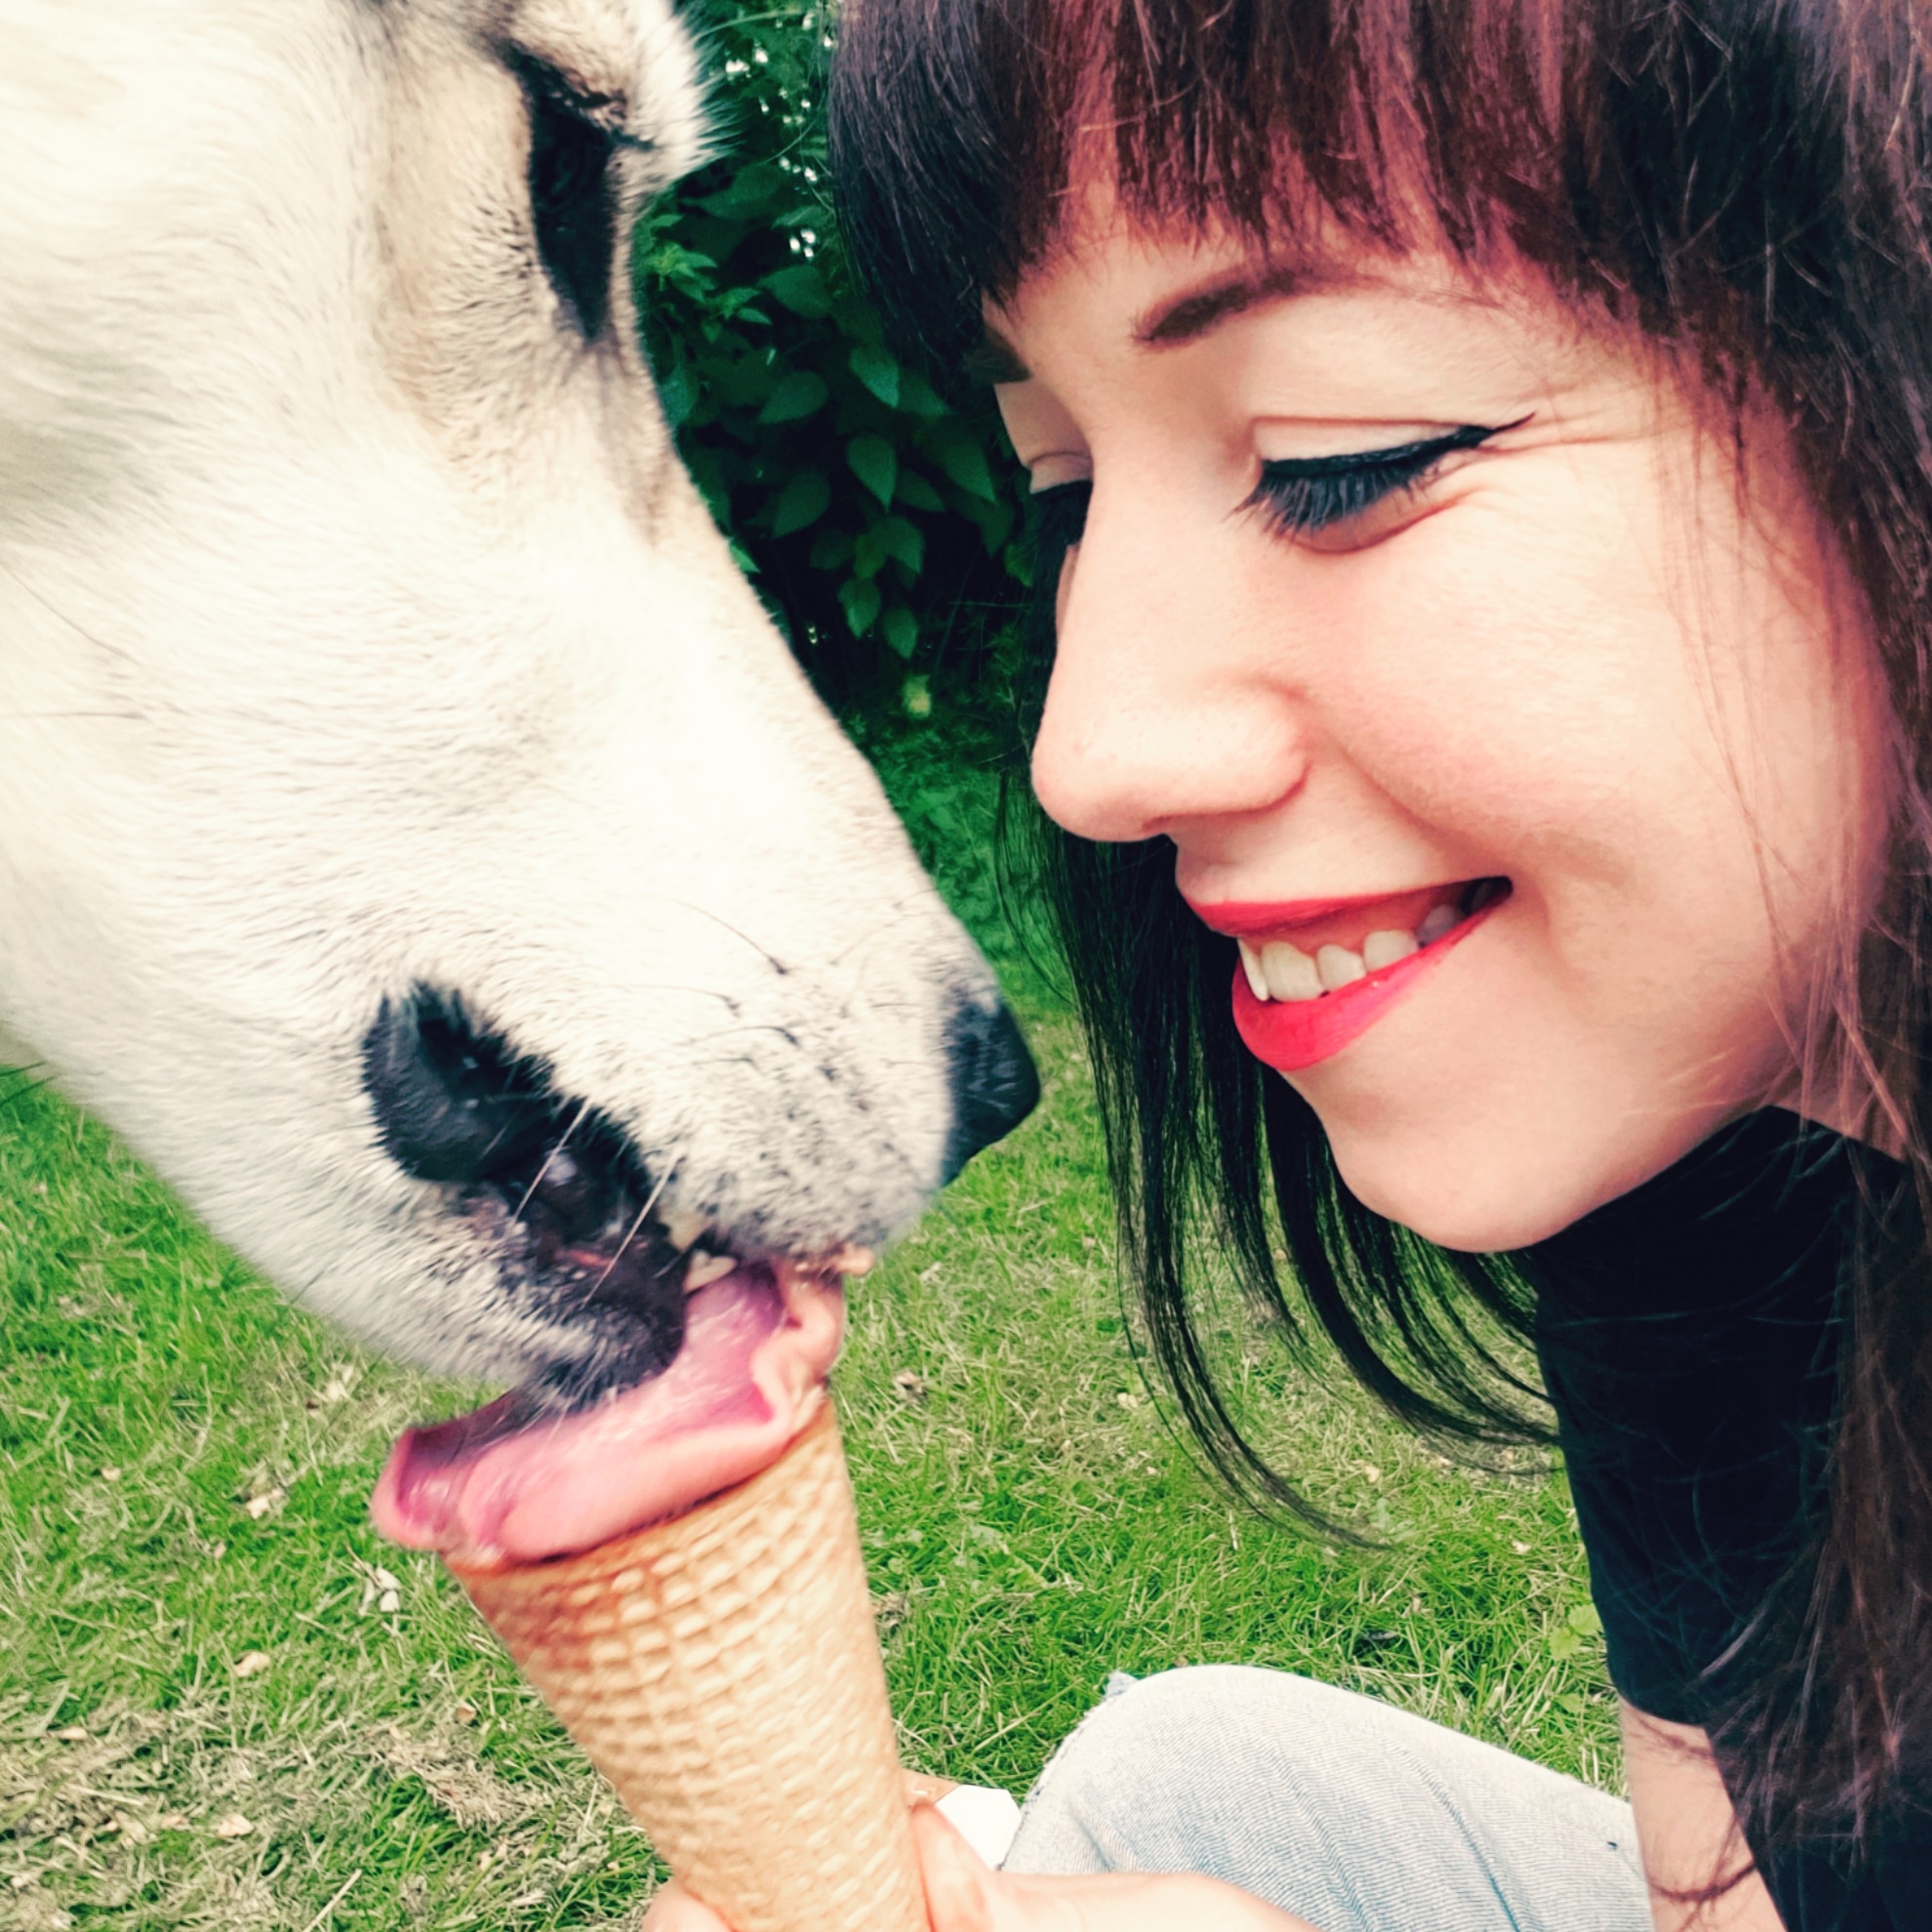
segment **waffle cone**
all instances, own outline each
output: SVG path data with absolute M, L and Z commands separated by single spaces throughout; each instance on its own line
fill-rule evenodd
M 852 1497 L 831 1404 L 767 1470 L 681 1515 L 567 1558 L 493 1572 L 451 1567 L 527 1676 L 604 1775 L 678 1879 L 739 1932 L 926 1932 L 927 1924 Z

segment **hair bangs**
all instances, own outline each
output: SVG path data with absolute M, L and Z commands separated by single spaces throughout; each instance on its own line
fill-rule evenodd
M 1565 295 L 1597 300 L 1661 338 L 1734 343 L 1744 309 L 1773 334 L 1815 332 L 1831 297 L 1832 230 L 1862 187 L 1832 128 L 1849 128 L 1863 98 L 1883 112 L 1899 75 L 1877 47 L 1843 60 L 1847 24 L 1818 34 L 1803 0 L 1739 0 L 1693 9 L 1609 0 L 859 0 L 846 12 L 828 108 L 846 245 L 902 347 L 946 374 L 978 340 L 982 300 L 1004 301 L 1059 239 L 1077 180 L 1105 169 L 1126 213 L 1153 226 L 1230 224 L 1267 246 L 1308 243 L 1320 225 L 1381 250 L 1433 245 L 1478 267 L 1499 244 L 1545 272 Z M 1816 233 L 1791 233 L 1784 215 L 1806 208 Z

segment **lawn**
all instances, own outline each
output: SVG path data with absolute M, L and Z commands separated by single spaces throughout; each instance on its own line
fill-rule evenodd
M 431 1560 L 382 1546 L 366 1523 L 366 1495 L 396 1429 L 478 1397 L 373 1358 L 288 1306 L 196 1228 L 154 1179 L 101 1127 L 24 1079 L 0 1095 L 0 1927 L 594 1927 L 631 1924 L 656 1875 L 648 1850 Z M 954 897 L 1019 982 L 1047 1088 L 1036 1117 L 977 1163 L 862 1289 L 838 1384 L 905 1755 L 917 1766 L 1023 1790 L 1109 1671 L 1239 1659 L 1300 1670 L 1383 1696 L 1599 1782 L 1615 1783 L 1614 1715 L 1561 1477 L 1456 1469 L 1369 1412 L 1336 1375 L 1294 1372 L 1236 1315 L 1227 1325 L 1230 1366 L 1308 1488 L 1375 1536 L 1378 1548 L 1334 1548 L 1242 1513 L 1218 1495 L 1141 1381 L 1123 1320 L 1086 1067 L 1073 1025 L 1000 930 L 984 870 L 985 788 L 945 785 L 916 740 L 886 746 L 891 776 Z

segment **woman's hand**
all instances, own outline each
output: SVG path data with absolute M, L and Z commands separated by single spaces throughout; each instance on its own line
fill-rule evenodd
M 1308 1923 L 1213 1880 L 1187 1875 L 1118 1873 L 1064 1877 L 1006 1875 L 986 1867 L 949 1823 L 929 1804 L 920 1804 L 911 1813 L 933 1932 L 1171 1932 L 1184 1925 L 1190 1932 L 1317 1932 Z M 660 1891 L 639 1932 L 731 1932 L 723 1920 L 673 1883 Z

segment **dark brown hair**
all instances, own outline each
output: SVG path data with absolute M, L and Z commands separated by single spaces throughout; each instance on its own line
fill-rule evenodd
M 979 339 L 983 299 L 1007 297 L 1056 241 L 1075 152 L 1101 154 L 1130 214 L 1162 225 L 1226 221 L 1275 248 L 1319 217 L 1375 245 L 1441 247 L 1471 267 L 1526 261 L 1569 302 L 1691 357 L 1720 400 L 1767 396 L 1787 420 L 1813 501 L 1843 545 L 1886 669 L 1902 764 L 1887 901 L 1821 1028 L 1879 1094 L 1873 1125 L 1904 1149 L 1914 1187 L 1885 1211 L 1868 1202 L 1851 1268 L 1831 1491 L 1801 1571 L 1752 1632 L 1750 1680 L 1712 1728 L 1742 1822 L 1760 1860 L 1799 1842 L 1866 1846 L 1915 1789 L 1924 1803 L 1932 1746 L 1932 1278 L 1924 1232 L 1932 1190 L 1932 709 L 1928 708 L 1932 586 L 1932 96 L 1913 0 L 849 0 L 830 102 L 846 241 L 902 341 L 947 369 Z M 1098 847 L 1040 829 L 1048 887 L 1094 1055 L 1124 1227 L 1151 1347 L 1187 1420 L 1224 1474 L 1253 1495 L 1297 1507 L 1293 1489 L 1247 1441 L 1212 1374 L 1190 1257 L 1205 1232 L 1291 1338 L 1310 1313 L 1368 1388 L 1400 1418 L 1440 1435 L 1480 1442 L 1538 1432 L 1538 1397 L 1506 1341 L 1530 1335 L 1530 1293 L 1504 1265 L 1436 1251 L 1364 1210 L 1341 1186 L 1311 1109 L 1243 1052 L 1228 1014 L 1231 944 L 1202 930 L 1174 893 L 1171 845 Z M 1285 1234 L 1295 1284 L 1285 1292 L 1270 1255 L 1270 1213 Z

